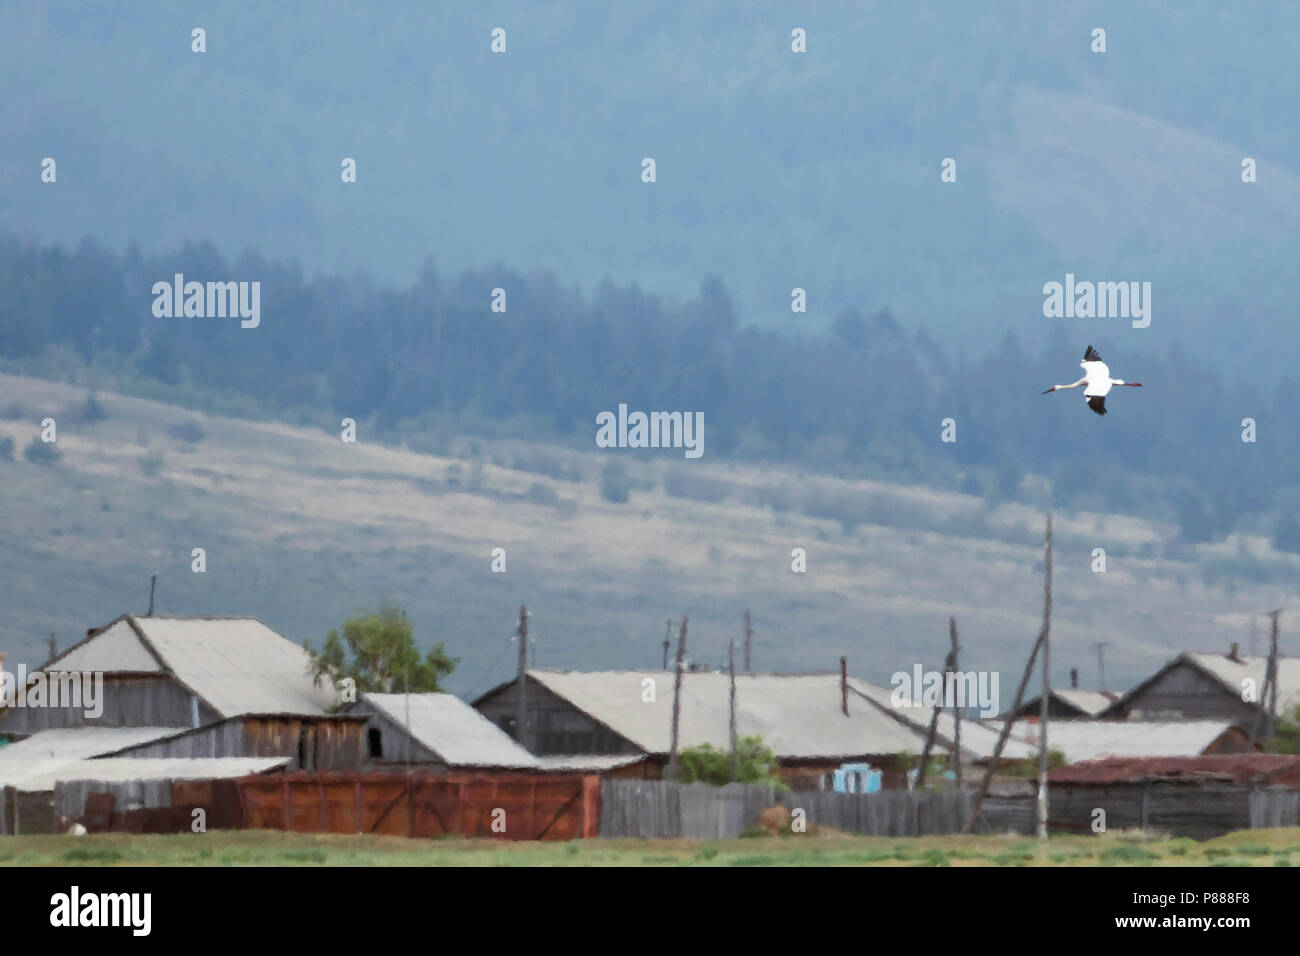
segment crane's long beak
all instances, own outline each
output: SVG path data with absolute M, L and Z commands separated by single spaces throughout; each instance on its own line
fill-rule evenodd
M 1047 394 L 1052 392 L 1055 390 L 1055 386 L 1053 386 L 1043 391 L 1041 394 Z

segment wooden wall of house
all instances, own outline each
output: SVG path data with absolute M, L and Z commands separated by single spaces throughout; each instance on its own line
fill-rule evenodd
M 365 762 L 364 725 L 359 721 L 314 719 L 291 715 L 235 717 L 182 735 L 133 747 L 122 756 L 174 758 L 258 757 L 286 756 L 291 759 L 290 768 L 297 770 L 351 770 L 361 768 Z
M 104 675 L 102 688 L 98 692 L 103 713 L 98 717 L 86 717 L 87 703 L 83 697 L 80 706 L 70 707 L 39 706 L 8 707 L 0 717 L 0 733 L 31 734 L 47 729 L 89 726 L 110 727 L 172 727 L 185 728 L 195 726 L 195 699 L 189 690 L 166 675 L 111 675 Z M 216 711 L 199 701 L 197 705 L 199 725 L 221 719 Z
M 363 698 L 348 708 L 347 713 L 352 716 L 364 716 L 368 719 L 361 727 L 362 752 L 371 769 L 378 771 L 402 771 L 409 765 L 423 772 L 443 773 L 451 770 L 439 755 L 408 735 L 404 726 L 396 722 Z M 379 753 L 372 746 L 374 732 L 378 732 Z
M 532 739 L 527 749 L 538 755 L 577 754 L 633 754 L 641 752 L 636 746 L 530 678 L 527 697 Z M 481 713 L 513 738 L 518 739 L 516 724 L 518 683 L 513 682 L 478 702 L 476 706 Z
M 1173 667 L 1127 701 L 1123 709 L 1125 718 L 1140 716 L 1146 719 L 1216 719 L 1229 721 L 1249 729 L 1254 720 L 1256 707 L 1242 701 L 1239 693 L 1232 693 L 1222 684 L 1184 661 Z

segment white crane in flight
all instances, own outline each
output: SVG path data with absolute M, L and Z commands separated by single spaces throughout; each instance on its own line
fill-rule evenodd
M 1041 393 L 1046 394 L 1057 390 L 1074 388 L 1081 385 L 1085 386 L 1084 398 L 1088 406 L 1099 415 L 1106 415 L 1105 398 L 1113 386 L 1123 386 L 1142 387 L 1140 382 L 1128 382 L 1110 377 L 1109 369 L 1092 346 L 1088 346 L 1083 360 L 1080 364 L 1084 371 L 1084 377 L 1070 385 L 1055 385 Z

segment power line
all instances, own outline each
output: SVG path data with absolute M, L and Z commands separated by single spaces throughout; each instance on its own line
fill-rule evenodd
M 497 656 L 482 673 L 473 685 L 463 694 L 467 698 L 482 685 L 513 644 L 514 635 L 512 634 L 507 636 L 506 642 L 501 649 Z

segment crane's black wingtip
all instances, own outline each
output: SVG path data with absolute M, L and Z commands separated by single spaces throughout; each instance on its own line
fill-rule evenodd
M 1099 415 L 1103 415 L 1107 414 L 1105 407 L 1105 396 L 1092 396 L 1087 399 L 1087 403 L 1090 408 Z
M 1084 361 L 1101 361 L 1101 356 L 1090 344 L 1085 352 Z

